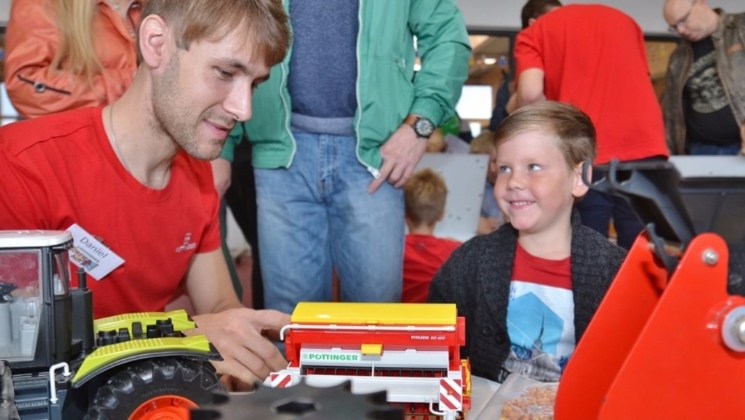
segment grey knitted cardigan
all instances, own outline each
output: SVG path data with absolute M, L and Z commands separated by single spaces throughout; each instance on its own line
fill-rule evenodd
M 435 275 L 429 289 L 428 302 L 457 303 L 458 314 L 466 318 L 466 344 L 461 353 L 461 357 L 469 357 L 473 374 L 495 381 L 511 348 L 506 325 L 507 306 L 518 231 L 507 223 L 493 233 L 475 237 L 458 247 Z M 615 275 L 626 254 L 625 250 L 611 243 L 603 236 L 580 223 L 578 215 L 575 211 L 572 218 L 572 233 L 570 262 L 574 303 L 575 336 L 578 342 Z

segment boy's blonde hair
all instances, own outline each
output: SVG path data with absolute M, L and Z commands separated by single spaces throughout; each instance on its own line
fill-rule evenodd
M 413 173 L 404 186 L 405 213 L 410 222 L 417 226 L 432 226 L 440 219 L 444 211 L 447 194 L 448 193 L 444 179 L 438 174 L 430 168 L 424 168 Z
M 505 141 L 525 131 L 535 130 L 555 137 L 557 146 L 562 153 L 569 168 L 573 169 L 583 162 L 591 162 L 595 159 L 596 147 L 596 135 L 594 127 L 589 117 L 583 112 L 572 105 L 554 101 L 543 101 L 519 109 L 504 119 L 494 134 L 494 144 L 495 148 Z

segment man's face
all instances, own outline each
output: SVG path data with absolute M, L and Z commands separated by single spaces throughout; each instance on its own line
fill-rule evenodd
M 665 5 L 663 11 L 664 20 L 668 23 L 670 31 L 677 33 L 683 38 L 690 41 L 696 41 L 705 38 L 708 34 L 701 18 L 700 5 L 698 0 L 670 0 Z
M 237 122 L 248 120 L 251 115 L 251 104 L 253 89 L 260 83 L 268 78 L 269 70 L 262 56 L 254 51 L 250 38 L 242 28 L 237 28 L 218 41 L 203 40 L 191 43 L 189 50 L 178 49 L 171 44 L 171 54 L 162 71 L 153 75 L 153 107 L 156 129 L 164 132 L 192 157 L 205 160 L 211 160 L 218 157 L 228 134 Z

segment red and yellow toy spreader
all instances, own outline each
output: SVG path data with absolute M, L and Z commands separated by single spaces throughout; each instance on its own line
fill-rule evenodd
M 715 176 L 729 160 L 714 164 L 697 163 L 697 167 L 715 175 L 680 177 L 681 162 L 623 164 L 611 163 L 606 179 L 595 186 L 626 198 L 647 226 L 645 232 L 636 240 L 612 285 L 568 363 L 559 386 L 555 406 L 555 420 L 598 419 L 745 419 L 745 316 L 743 243 L 745 239 L 745 177 Z M 745 165 L 742 158 L 733 157 L 738 165 Z
M 464 413 L 470 408 L 470 367 L 467 360 L 460 359 L 460 348 L 465 342 L 465 319 L 457 316 L 456 306 L 452 304 L 340 303 L 314 303 L 304 302 L 298 304 L 291 317 L 291 323 L 282 330 L 289 366 L 282 371 L 271 373 L 264 384 L 274 387 L 287 387 L 298 383 L 302 376 L 309 385 L 320 387 L 336 385 L 350 379 L 353 393 L 365 394 L 385 390 L 389 402 L 401 405 L 408 417 L 421 419 L 441 417 L 450 420 L 464 417 Z

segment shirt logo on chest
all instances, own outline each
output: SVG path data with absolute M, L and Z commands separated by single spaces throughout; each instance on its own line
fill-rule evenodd
M 176 253 L 180 253 L 185 251 L 194 250 L 196 247 L 196 243 L 192 241 L 191 236 L 191 232 L 187 232 L 184 237 L 183 243 L 182 244 L 175 248 Z

